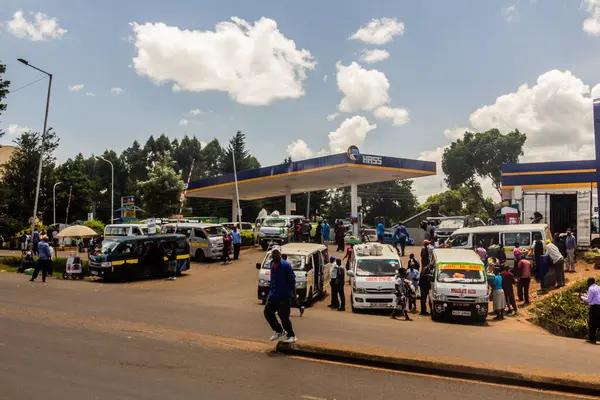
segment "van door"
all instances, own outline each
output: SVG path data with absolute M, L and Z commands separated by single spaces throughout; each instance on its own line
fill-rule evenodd
M 305 298 L 307 302 L 312 300 L 309 295 L 311 288 L 313 292 L 313 297 L 315 292 L 315 266 L 312 255 L 309 255 L 307 258 L 305 267 L 306 275 L 306 296 Z
M 315 266 L 314 277 L 315 285 L 314 294 L 322 293 L 323 287 L 323 270 L 324 268 L 321 253 L 318 251 L 312 255 L 313 261 L 313 265 Z
M 519 245 L 522 251 L 526 251 L 532 247 L 532 243 L 531 232 L 509 232 L 505 233 L 502 233 L 502 243 L 503 243 L 507 260 L 514 260 L 514 256 L 513 252 L 515 243 L 519 243 Z
M 208 255 L 208 239 L 205 234 L 202 228 L 195 228 L 191 229 L 190 236 L 190 244 L 193 249 L 196 260 L 204 260 Z

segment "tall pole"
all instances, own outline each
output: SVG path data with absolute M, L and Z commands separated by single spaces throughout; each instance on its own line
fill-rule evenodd
M 70 188 L 68 202 L 66 212 L 65 225 L 69 224 L 68 223 L 68 217 L 69 213 L 70 205 L 72 194 L 72 185 Z
M 180 198 L 180 205 L 179 214 L 178 212 L 176 227 L 175 232 L 176 234 L 178 230 L 178 226 L 182 215 L 183 209 L 184 204 L 187 196 L 187 192 L 191 178 L 194 167 L 195 159 L 192 159 L 192 161 L 189 174 L 188 175 L 186 183 L 184 185 L 184 190 Z
M 241 228 L 241 218 L 239 196 L 239 192 L 237 174 L 236 168 L 235 151 L 232 145 L 232 153 L 233 163 L 234 175 L 236 192 L 237 216 L 238 222 Z
M 54 184 L 53 189 L 53 224 L 56 224 L 56 203 L 55 199 L 56 195 L 56 189 L 57 185 L 61 184 L 63 182 L 58 182 Z
M 309 217 L 310 209 L 310 202 L 311 192 L 308 192 L 307 197 L 307 204 L 306 217 L 309 222 L 310 220 L 310 215 Z
M 109 224 L 112 224 L 114 216 L 114 166 L 112 162 L 101 156 L 96 156 L 96 159 L 109 163 L 111 167 L 111 215 L 109 219 Z

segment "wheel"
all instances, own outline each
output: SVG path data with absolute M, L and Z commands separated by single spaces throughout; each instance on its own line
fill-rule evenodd
M 195 257 L 196 261 L 200 262 L 204 262 L 206 259 L 204 252 L 200 249 L 197 249 L 195 253 Z
M 266 304 L 266 298 L 264 298 L 261 300 L 261 304 L 264 305 Z
M 591 245 L 592 248 L 600 248 L 600 238 L 596 238 L 592 240 Z
M 74 280 L 77 280 L 78 278 L 79 277 L 75 274 L 71 274 L 71 278 Z
M 306 304 L 308 305 L 312 305 L 314 301 L 314 297 L 313 288 L 311 287 L 308 293 L 307 299 L 306 300 Z
M 84 280 L 85 277 L 83 273 L 81 273 L 80 275 L 79 273 L 79 278 L 80 280 Z
M 66 272 L 62 274 L 63 279 L 67 280 L 69 277 L 69 276 Z
M 261 247 L 263 251 L 266 251 L 268 248 L 268 244 L 261 244 Z

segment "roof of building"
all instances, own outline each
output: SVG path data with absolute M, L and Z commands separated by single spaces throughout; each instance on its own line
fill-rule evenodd
M 380 156 L 374 156 L 365 154 L 354 156 L 345 153 L 341 153 L 278 165 L 238 172 L 239 200 L 251 200 L 285 195 L 288 190 L 292 194 L 336 188 L 347 187 L 353 183 L 360 184 L 372 183 L 406 179 L 437 174 L 435 162 Z M 236 198 L 235 181 L 234 173 L 191 182 L 188 189 L 188 197 L 194 197 L 232 199 Z
M 502 189 L 511 189 L 519 185 L 525 189 L 530 188 L 544 188 L 596 185 L 596 168 L 595 161 L 591 160 L 584 160 L 582 161 L 542 162 L 538 163 L 526 163 L 506 164 L 502 165 Z

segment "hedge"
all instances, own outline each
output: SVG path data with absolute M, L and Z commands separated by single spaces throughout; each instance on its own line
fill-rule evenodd
M 577 338 L 585 338 L 588 333 L 588 317 L 589 305 L 580 299 L 581 294 L 587 292 L 587 280 L 578 282 L 574 285 L 543 300 L 532 310 L 533 318 L 533 322 L 556 335 Z M 600 283 L 600 278 L 596 278 L 596 282 Z
M 255 237 L 253 233 L 254 232 L 247 231 L 243 231 L 241 232 L 242 242 L 242 246 L 253 246 L 255 243 Z
M 23 259 L 22 257 L 13 256 L 9 257 L 0 257 L 0 263 L 12 267 L 19 267 L 22 265 Z M 53 272 L 62 274 L 66 271 L 66 266 L 67 258 L 63 257 L 53 259 Z M 88 272 L 88 262 L 86 259 L 82 258 L 83 271 L 86 276 Z

